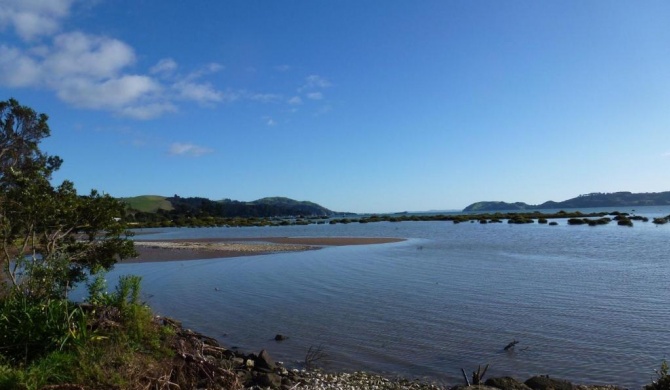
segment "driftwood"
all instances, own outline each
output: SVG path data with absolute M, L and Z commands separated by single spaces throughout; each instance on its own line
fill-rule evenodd
M 489 366 L 489 364 L 487 364 L 484 368 L 482 372 L 481 367 L 482 366 L 478 366 L 478 370 L 477 371 L 473 371 L 472 376 L 472 384 L 475 385 L 479 385 L 483 379 Z
M 481 384 L 486 373 L 489 367 L 488 363 L 483 369 L 483 371 L 481 366 L 478 366 L 478 367 L 477 371 L 473 371 L 472 374 L 472 380 L 470 381 L 464 369 L 462 367 L 461 370 L 464 379 L 467 386 L 477 385 Z
M 461 370 L 462 374 L 467 386 L 471 386 L 470 382 L 464 369 L 462 367 Z
M 518 345 L 519 341 L 515 340 L 514 340 L 508 344 L 504 347 L 504 350 L 507 351 L 514 348 L 517 343 Z
M 327 359 L 328 355 L 324 351 L 323 345 L 316 346 L 310 346 L 305 357 L 305 368 L 308 370 L 312 370 L 316 368 L 318 363 L 323 362 L 323 360 Z

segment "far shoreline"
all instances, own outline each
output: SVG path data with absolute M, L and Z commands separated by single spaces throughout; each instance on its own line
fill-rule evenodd
M 135 258 L 125 259 L 119 263 L 141 263 L 211 259 L 261 255 L 285 252 L 296 252 L 319 249 L 330 246 L 372 245 L 405 241 L 405 238 L 379 237 L 250 237 L 243 238 L 201 238 L 158 240 L 135 240 L 135 246 L 139 255 Z

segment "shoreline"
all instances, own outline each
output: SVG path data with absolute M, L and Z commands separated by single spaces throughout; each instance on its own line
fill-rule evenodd
M 372 237 L 247 237 L 243 238 L 206 238 L 155 240 L 134 240 L 138 256 L 134 258 L 124 260 L 119 263 L 140 263 L 207 259 L 237 257 L 259 255 L 286 252 L 296 252 L 322 249 L 320 248 L 331 246 L 372 245 L 405 241 L 407 239 L 387 237 L 378 238 Z
M 206 357 L 223 362 L 225 367 L 233 367 L 236 382 L 246 389 L 268 388 L 277 389 L 316 390 L 373 388 L 394 390 L 398 389 L 417 390 L 466 390 L 465 379 L 448 383 L 426 379 L 407 379 L 386 373 L 354 370 L 307 370 L 298 363 L 298 368 L 285 367 L 280 363 L 275 364 L 267 351 L 263 350 L 259 353 L 242 352 L 233 347 L 223 346 L 217 343 L 215 356 L 199 351 Z M 369 245 L 407 241 L 401 238 L 325 237 L 253 237 L 251 238 L 217 238 L 150 240 L 135 241 L 140 256 L 124 263 L 174 261 L 249 256 L 276 253 L 315 250 L 330 246 Z M 549 388 L 581 390 L 621 390 L 625 388 L 611 384 L 581 384 L 568 380 L 538 375 L 534 375 L 525 380 L 520 376 L 482 378 L 479 389 L 496 390 L 511 390 L 515 389 L 542 390 Z M 203 371 L 208 367 L 205 363 L 207 359 L 201 360 L 195 359 L 188 364 L 205 364 L 197 369 Z M 196 335 L 212 341 L 216 340 L 184 328 L 186 333 L 192 336 Z M 168 322 L 177 322 L 170 319 L 162 319 Z
M 197 382 L 210 384 L 218 376 L 227 381 L 228 386 L 212 386 L 207 388 L 228 389 L 324 390 L 363 389 L 394 390 L 543 390 L 625 390 L 622 386 L 611 384 L 586 384 L 546 375 L 531 375 L 525 380 L 515 376 L 494 376 L 486 378 L 486 372 L 489 366 L 480 367 L 469 375 L 462 369 L 463 378 L 451 383 L 439 382 L 418 378 L 412 379 L 367 371 L 323 370 L 320 359 L 328 357 L 318 348 L 314 354 L 307 353 L 305 362 L 297 368 L 286 367 L 283 363 L 275 361 L 267 350 L 263 349 L 258 353 L 247 353 L 221 345 L 216 339 L 183 327 L 179 321 L 166 317 L 155 316 L 153 321 L 172 328 L 178 340 L 174 343 L 176 355 L 184 359 L 182 364 L 189 365 Z

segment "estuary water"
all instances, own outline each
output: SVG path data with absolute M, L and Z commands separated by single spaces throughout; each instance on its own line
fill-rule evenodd
M 462 383 L 460 368 L 472 372 L 478 365 L 491 364 L 487 377 L 510 375 L 522 380 L 539 373 L 587 384 L 610 383 L 637 389 L 652 380 L 661 362 L 670 353 L 670 225 L 636 222 L 632 228 L 611 224 L 604 226 L 568 226 L 563 219 L 558 226 L 432 222 L 415 222 L 247 228 L 164 229 L 137 239 L 164 239 L 197 237 L 338 236 L 407 238 L 401 243 L 362 246 L 330 247 L 314 251 L 219 259 L 117 265 L 108 280 L 123 274 L 142 275 L 144 296 L 156 313 L 181 319 L 185 326 L 219 339 L 224 345 L 255 353 L 266 348 L 274 358 L 290 366 L 300 364 L 310 346 L 321 346 L 328 356 L 324 368 L 334 370 L 364 370 L 410 378 L 421 378 L 452 385 Z M 637 213 L 651 218 L 670 214 L 670 208 L 637 208 Z M 520 341 L 512 351 L 502 350 L 512 340 Z M 272 340 L 277 333 L 290 337 L 281 343 Z

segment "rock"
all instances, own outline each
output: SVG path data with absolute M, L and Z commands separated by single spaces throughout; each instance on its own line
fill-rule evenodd
M 498 388 L 482 385 L 473 385 L 469 386 L 463 385 L 459 385 L 457 386 L 451 387 L 450 390 L 500 390 Z
M 504 390 L 531 390 L 528 386 L 521 382 L 511 377 L 502 377 L 498 378 L 490 378 L 485 381 L 485 385 L 493 387 Z
M 274 339 L 276 341 L 283 341 L 287 339 L 288 339 L 288 337 L 284 335 L 280 334 L 277 334 Z
M 274 371 L 276 367 L 276 364 L 269 354 L 266 350 L 262 350 L 256 359 L 256 367 L 259 369 L 263 369 L 269 371 Z
M 525 385 L 529 387 L 534 390 L 572 390 L 573 386 L 571 382 L 565 380 L 550 378 L 547 376 L 534 376 L 525 381 Z
M 226 350 L 223 355 L 227 359 L 231 359 L 237 357 L 237 355 L 234 351 L 230 350 Z
M 237 371 L 237 375 L 239 379 L 240 383 L 242 383 L 246 385 L 249 384 L 250 386 L 252 379 L 252 375 L 250 371 L 242 370 L 241 371 Z
M 618 386 L 614 385 L 577 385 L 576 387 L 575 385 L 575 390 L 624 390 L 624 389 Z
M 274 389 L 278 388 L 282 385 L 282 381 L 280 376 L 276 374 L 272 373 L 257 373 L 254 379 L 257 385 L 264 387 L 269 387 Z

